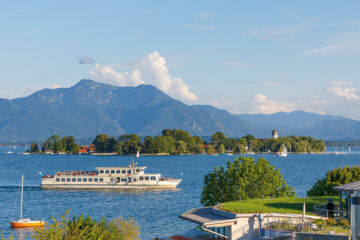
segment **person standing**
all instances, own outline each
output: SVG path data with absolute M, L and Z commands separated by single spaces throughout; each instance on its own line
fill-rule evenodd
M 333 218 L 334 216 L 335 204 L 333 203 L 331 198 L 329 198 L 327 203 L 326 205 L 327 213 L 327 217 L 329 218 Z

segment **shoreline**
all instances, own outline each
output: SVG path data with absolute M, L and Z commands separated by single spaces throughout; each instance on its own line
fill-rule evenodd
M 195 154 L 191 153 L 187 154 L 180 154 L 160 153 L 144 153 L 139 156 L 188 156 L 199 155 L 216 156 L 223 155 L 232 156 L 237 155 L 235 156 L 241 155 L 245 155 L 247 156 L 264 154 L 265 155 L 276 155 L 276 153 L 270 152 L 272 153 L 266 152 L 261 152 L 257 153 L 225 153 L 221 154 L 217 153 L 211 154 Z M 95 153 L 81 154 L 63 153 L 59 154 L 53 153 L 16 153 L 14 154 L 31 155 L 78 155 L 99 156 L 136 156 L 136 154 L 124 155 L 119 155 L 116 153 Z M 293 152 L 289 152 L 288 154 L 315 154 L 319 155 L 324 154 L 328 154 L 341 155 L 348 154 L 348 152 L 340 153 L 341 154 L 336 154 L 333 152 L 309 152 L 311 153 L 305 152 L 301 152 L 297 153 Z

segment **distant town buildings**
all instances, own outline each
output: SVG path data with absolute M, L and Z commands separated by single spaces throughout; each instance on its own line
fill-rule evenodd
M 85 154 L 94 153 L 96 150 L 95 145 L 92 145 L 88 146 L 81 146 L 78 150 L 78 154 Z
M 272 136 L 274 139 L 278 139 L 278 133 L 276 129 L 275 128 L 272 132 Z

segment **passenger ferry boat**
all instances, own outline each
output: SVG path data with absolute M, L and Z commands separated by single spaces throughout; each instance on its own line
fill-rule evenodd
M 132 159 L 132 164 L 127 167 L 97 167 L 95 171 L 59 171 L 54 175 L 46 175 L 42 177 L 41 187 L 50 189 L 59 188 L 71 188 L 94 189 L 169 189 L 176 188 L 181 181 L 181 179 L 165 178 L 158 174 L 145 173 L 146 166 L 142 167 L 136 165 Z

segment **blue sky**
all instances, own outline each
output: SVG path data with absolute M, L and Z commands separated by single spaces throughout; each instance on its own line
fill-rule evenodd
M 142 83 L 153 84 L 170 95 L 189 104 L 211 104 L 228 110 L 233 113 L 271 113 L 282 111 L 303 110 L 313 112 L 340 115 L 360 120 L 360 83 L 359 79 L 360 29 L 360 1 L 316 1 L 56 1 L 4 1 L 0 10 L 0 43 L 1 49 L 0 98 L 12 98 L 26 96 L 39 89 L 72 86 L 81 79 L 88 78 L 120 86 L 134 86 Z

